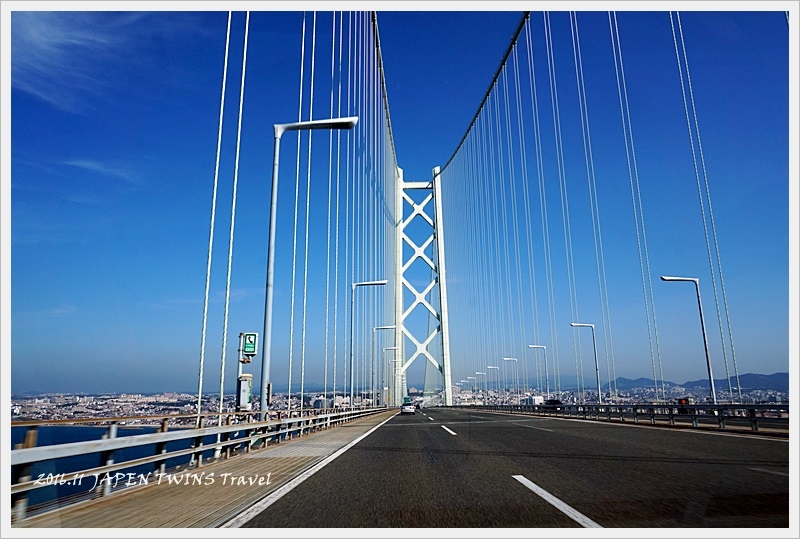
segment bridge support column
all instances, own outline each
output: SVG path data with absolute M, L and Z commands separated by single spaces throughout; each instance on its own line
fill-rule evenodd
M 407 369 L 420 356 L 426 358 L 442 375 L 443 400 L 445 405 L 452 406 L 452 388 L 447 301 L 442 203 L 440 183 L 440 170 L 437 166 L 433 171 L 433 179 L 429 182 L 404 182 L 401 169 L 397 171 L 395 206 L 396 229 L 395 244 L 395 322 L 397 328 L 395 334 L 395 360 L 392 371 L 396 374 L 393 381 L 395 401 L 393 405 L 398 405 L 407 392 L 406 375 Z M 428 236 L 416 239 L 423 222 L 427 223 Z M 411 318 L 420 311 L 427 314 L 427 323 L 423 329 L 420 317 Z M 407 357 L 405 347 L 407 339 L 415 347 Z M 416 283 L 427 281 L 421 291 L 411 284 L 411 278 Z M 414 296 L 413 301 L 406 307 L 406 290 Z M 427 204 L 433 200 L 433 216 L 426 212 Z M 404 251 L 411 249 L 410 257 L 404 257 Z M 406 216 L 405 208 L 410 206 L 411 212 Z M 418 193 L 412 198 L 411 192 Z

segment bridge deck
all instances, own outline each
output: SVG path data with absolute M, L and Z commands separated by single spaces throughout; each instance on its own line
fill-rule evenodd
M 47 513 L 31 517 L 13 526 L 19 528 L 53 528 L 196 527 L 211 528 L 221 526 L 304 471 L 332 454 L 396 413 L 391 410 L 353 421 L 329 430 L 321 431 L 244 455 L 206 465 L 189 471 L 190 484 L 150 480 L 146 486 L 132 487 L 108 496 L 59 508 Z M 171 476 L 177 479 L 184 473 Z

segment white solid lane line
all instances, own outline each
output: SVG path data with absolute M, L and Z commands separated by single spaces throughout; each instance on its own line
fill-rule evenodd
M 521 475 L 511 476 L 518 481 L 575 521 L 586 528 L 603 528 L 601 526 L 559 499 Z
M 446 431 L 452 435 L 457 435 L 456 433 L 451 430 L 447 427 L 443 425 L 440 426 Z

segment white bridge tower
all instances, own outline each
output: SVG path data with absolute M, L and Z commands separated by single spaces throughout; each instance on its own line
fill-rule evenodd
M 444 405 L 452 406 L 452 390 L 445 267 L 445 259 L 440 178 L 440 167 L 433 169 L 433 179 L 428 182 L 404 182 L 402 169 L 397 168 L 395 206 L 396 226 L 395 249 L 395 343 L 395 358 L 388 368 L 394 373 L 393 404 L 398 405 L 407 391 L 406 372 L 417 358 L 424 356 L 442 375 Z M 432 216 L 425 210 L 433 201 Z M 425 316 L 427 310 L 427 324 L 419 323 Z

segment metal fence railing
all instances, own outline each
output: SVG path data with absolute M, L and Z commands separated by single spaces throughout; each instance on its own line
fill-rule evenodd
M 745 430 L 752 432 L 759 432 L 767 428 L 772 432 L 789 435 L 789 404 L 719 404 L 715 405 L 681 404 L 601 404 L 475 405 L 457 405 L 457 407 L 475 410 L 539 415 L 560 417 L 637 423 L 646 422 L 653 425 L 688 426 L 695 428 L 711 428 Z
M 260 412 L 213 414 L 108 417 L 47 421 L 12 421 L 11 428 L 25 429 L 22 442 L 15 445 L 10 454 L 11 473 L 12 522 L 19 522 L 37 510 L 47 510 L 49 504 L 63 505 L 107 495 L 127 487 L 149 482 L 171 471 L 197 468 L 210 461 L 229 458 L 322 429 L 327 429 L 358 418 L 383 411 L 387 408 L 367 408 L 341 411 L 306 410 L 301 413 L 271 412 L 269 420 L 259 421 Z M 66 426 L 97 426 L 104 430 L 102 438 L 37 446 L 39 432 L 45 427 Z M 60 496 L 57 492 L 51 499 L 29 508 L 29 498 L 34 491 L 48 488 L 52 491 L 60 489 L 70 491 L 68 495 Z M 148 422 L 158 432 L 121 434 L 120 428 L 133 422 Z M 194 427 L 180 427 L 170 430 L 170 426 L 194 419 Z

